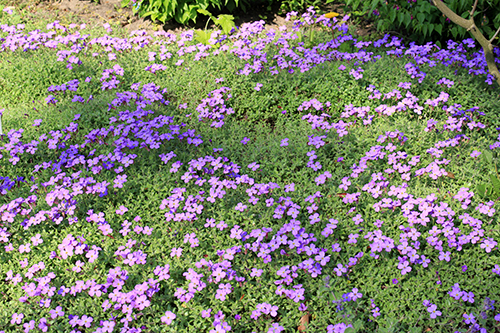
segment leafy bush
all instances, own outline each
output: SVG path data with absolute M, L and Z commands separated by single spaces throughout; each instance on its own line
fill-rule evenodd
M 134 13 L 142 17 L 149 17 L 154 21 L 158 21 L 164 23 L 173 19 L 179 23 L 186 24 L 191 21 L 196 23 L 198 15 L 198 10 L 225 11 L 233 12 L 238 9 L 240 9 L 245 12 L 247 9 L 257 5 L 264 4 L 270 6 L 277 0 L 137 0 L 122 0 L 122 8 L 132 4 Z
M 464 29 L 455 25 L 442 15 L 442 13 L 427 0 L 390 0 L 386 1 L 378 0 L 345 0 L 346 5 L 353 11 L 361 11 L 367 16 L 375 21 L 375 25 L 379 31 L 402 31 L 409 35 L 411 38 L 423 43 L 433 40 L 441 43 L 450 39 L 461 39 L 469 37 L 468 32 Z M 486 37 L 492 38 L 496 30 L 496 27 L 500 26 L 500 0 L 480 0 L 474 15 L 475 21 L 478 27 Z M 451 10 L 465 18 L 468 18 L 474 2 L 474 0 L 446 0 L 445 2 Z
M 286 12 L 297 11 L 301 12 L 305 11 L 308 7 L 312 6 L 316 8 L 316 9 L 324 2 L 320 0 L 282 0 L 281 3 L 280 8 L 281 10 Z M 327 3 L 332 2 L 331 0 L 326 2 Z

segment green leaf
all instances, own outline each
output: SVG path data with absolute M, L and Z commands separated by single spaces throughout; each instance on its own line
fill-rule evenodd
M 354 322 L 353 326 L 355 329 L 357 331 L 364 328 L 363 321 L 359 319 L 357 320 L 355 321 L 357 322 Z
M 419 13 L 417 14 L 417 18 L 421 24 L 422 23 L 426 20 L 425 19 L 426 15 L 423 13 Z
M 498 195 L 500 195 L 500 180 L 496 177 L 494 175 L 490 175 L 491 183 L 492 183 L 494 192 Z
M 128 6 L 130 2 L 130 0 L 122 0 L 121 3 L 121 7 L 123 8 Z
M 213 17 L 211 13 L 208 11 L 204 9 L 199 9 L 196 11 L 204 15 L 211 17 Z
M 234 21 L 234 17 L 231 15 L 219 15 L 217 19 L 213 21 L 218 25 L 221 26 L 222 29 L 226 35 L 228 35 L 232 29 L 234 27 L 235 27 Z
M 483 152 L 482 156 L 484 161 L 489 164 L 492 165 L 493 160 L 493 156 L 491 152 L 487 150 Z
M 226 6 L 226 8 L 230 11 L 228 12 L 232 12 L 236 9 L 234 8 L 237 8 L 237 2 L 236 4 L 232 1 L 230 1 Z
M 196 30 L 195 32 L 197 36 L 195 38 L 197 41 L 205 45 L 207 45 L 211 35 L 210 33 L 202 30 Z
M 442 26 L 441 24 L 438 24 L 434 25 L 434 30 L 440 34 L 441 36 L 442 32 Z
M 433 25 L 432 23 L 428 25 L 429 31 L 429 35 L 431 35 L 434 30 L 434 23 Z
M 482 198 L 484 198 L 486 195 L 487 185 L 485 184 L 479 184 L 476 186 L 477 194 Z
M 149 11 L 144 13 L 140 16 L 143 17 L 145 17 L 150 16 L 156 13 L 154 12 L 156 11 Z
M 372 5 L 370 10 L 371 12 L 379 5 L 380 1 L 381 0 L 374 0 L 373 2 L 372 0 Z
M 466 5 L 466 0 L 460 0 L 460 6 L 461 8 L 459 9 L 463 10 Z
M 395 10 L 392 10 L 389 15 L 389 17 L 392 23 L 393 22 L 394 22 L 396 18 L 396 14 L 397 14 Z M 379 21 L 379 25 L 380 25 L 382 21 Z
M 401 25 L 403 23 L 404 19 L 404 14 L 403 12 L 399 12 L 397 16 L 398 18 L 399 24 Z
M 411 22 L 411 16 L 409 12 L 406 12 L 405 15 L 404 21 L 405 27 L 408 27 Z
M 423 12 L 427 12 L 429 15 L 431 12 L 431 6 L 430 2 L 423 2 L 420 8 L 420 11 Z

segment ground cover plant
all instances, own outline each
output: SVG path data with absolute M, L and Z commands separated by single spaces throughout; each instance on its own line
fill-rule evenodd
M 446 46 L 406 44 L 389 34 L 373 41 L 353 37 L 345 23 L 348 17 L 327 18 L 310 10 L 303 15 L 287 14 L 295 27 L 268 30 L 262 20 L 237 27 L 227 36 L 216 30 L 207 44 L 197 43 L 194 30 L 179 34 L 134 32 L 127 36 L 110 25 L 90 30 L 84 25 L 51 23 L 45 26 L 0 24 L 0 102 L 4 134 L 0 146 L 0 279 L 0 330 L 7 332 L 53 331 L 90 332 L 295 332 L 299 326 L 307 332 L 494 332 L 500 328 L 500 278 L 498 206 L 498 150 L 500 146 L 499 91 L 486 71 L 484 56 L 472 39 L 448 42 Z M 311 35 L 309 25 L 323 26 L 326 33 Z

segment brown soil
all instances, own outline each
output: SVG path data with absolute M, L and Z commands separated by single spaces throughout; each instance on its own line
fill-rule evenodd
M 187 26 L 182 26 L 173 20 L 162 25 L 159 22 L 155 24 L 149 19 L 140 18 L 132 13 L 132 7 L 124 8 L 121 7 L 121 0 L 100 0 L 99 3 L 89 0 L 23 0 L 20 2 L 26 5 L 25 9 L 32 15 L 32 19 L 38 19 L 42 18 L 50 20 L 59 20 L 64 24 L 74 23 L 78 24 L 85 23 L 90 26 L 101 26 L 105 23 L 109 23 L 113 26 L 118 25 L 125 29 L 129 33 L 135 30 L 146 30 L 149 34 L 162 29 L 168 32 L 178 32 L 190 29 L 203 29 L 206 22 L 201 16 L 197 23 Z M 264 7 L 260 8 L 256 8 L 251 12 L 235 14 L 235 21 L 236 25 L 240 25 L 245 22 L 249 22 L 264 19 L 268 28 L 276 28 L 283 25 L 290 27 L 292 23 L 285 21 L 285 17 L 277 14 L 277 10 L 273 13 L 268 12 Z M 373 32 L 372 26 L 365 24 L 356 29 L 358 34 L 362 36 Z M 326 11 L 335 11 L 342 14 L 342 7 L 338 4 L 331 4 L 322 9 Z M 19 4 L 19 1 L 12 0 L 13 4 Z M 213 24 L 208 27 L 214 28 Z

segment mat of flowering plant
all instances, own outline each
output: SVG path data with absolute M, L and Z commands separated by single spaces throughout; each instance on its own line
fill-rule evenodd
M 311 10 L 302 15 L 288 13 L 294 29 L 269 30 L 261 20 L 236 27 L 227 37 L 216 30 L 207 45 L 196 42 L 194 30 L 177 35 L 161 32 L 151 36 L 139 30 L 120 38 L 109 25 L 90 31 L 83 25 L 62 26 L 57 21 L 42 27 L 0 24 L 1 97 L 3 134 L 0 150 L 0 331 L 5 332 L 360 332 L 497 332 L 500 328 L 500 278 L 498 204 L 499 93 L 487 71 L 483 56 L 472 39 L 449 43 L 442 50 L 431 43 L 419 46 L 389 35 L 373 41 L 358 40 L 348 32 L 347 17 L 330 19 Z M 311 25 L 323 27 L 325 34 L 307 37 Z

